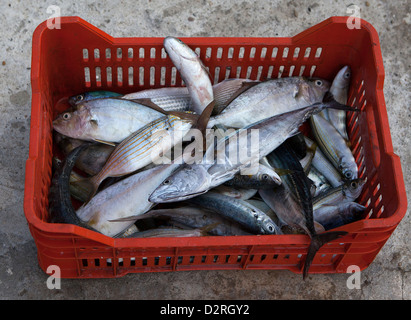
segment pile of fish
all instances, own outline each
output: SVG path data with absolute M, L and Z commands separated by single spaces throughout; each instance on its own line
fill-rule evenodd
M 185 86 L 143 90 L 125 95 L 108 91 L 92 91 L 69 97 L 70 108 L 53 120 L 55 151 L 53 166 L 54 171 L 49 198 L 50 222 L 75 224 L 111 237 L 178 237 L 307 234 L 311 239 L 303 271 L 305 277 L 316 252 L 324 244 L 345 235 L 345 231 L 328 231 L 359 219 L 366 208 L 357 202 L 365 181 L 358 177 L 358 169 L 350 148 L 346 127 L 346 113 L 359 111 L 346 105 L 351 76 L 350 66 L 344 66 L 336 75 L 332 82 L 317 78 L 293 77 L 255 81 L 247 79 L 226 79 L 212 86 L 207 69 L 194 51 L 180 40 L 173 37 L 166 37 L 163 44 L 166 52 L 183 79 Z M 312 136 L 305 135 L 300 130 L 305 121 L 311 128 Z

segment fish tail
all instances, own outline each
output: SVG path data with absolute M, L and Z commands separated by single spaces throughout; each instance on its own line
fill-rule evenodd
M 339 238 L 349 233 L 345 231 L 333 231 L 331 232 L 327 232 L 319 234 L 316 234 L 316 235 L 312 237 L 311 241 L 304 264 L 303 271 L 303 280 L 305 279 L 308 274 L 308 271 L 315 256 L 318 250 L 325 244 L 331 241 Z

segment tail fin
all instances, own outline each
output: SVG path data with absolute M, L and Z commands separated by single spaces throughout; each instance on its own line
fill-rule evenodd
M 361 110 L 360 109 L 348 106 L 349 105 L 342 104 L 336 101 L 332 93 L 328 91 L 324 96 L 323 100 L 322 101 L 323 104 L 327 105 L 328 108 L 342 110 L 349 111 L 353 111 L 358 112 Z
M 325 244 L 331 241 L 339 238 L 349 233 L 345 231 L 333 231 L 331 232 L 327 232 L 315 235 L 312 239 L 309 247 L 308 250 L 304 265 L 303 272 L 303 280 L 305 279 L 308 274 L 308 271 L 315 256 L 315 255 L 320 248 Z

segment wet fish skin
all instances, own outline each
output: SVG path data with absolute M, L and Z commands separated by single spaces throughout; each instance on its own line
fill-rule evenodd
M 314 156 L 312 160 L 312 166 L 322 174 L 333 187 L 337 187 L 343 184 L 344 180 L 341 173 L 337 170 L 333 164 L 329 161 L 320 148 L 316 148 Z M 312 140 L 306 136 L 304 136 L 306 143 L 309 148 L 317 144 Z
M 226 196 L 212 192 L 208 192 L 204 194 L 187 200 L 189 203 L 198 205 L 217 212 L 226 218 L 238 222 L 252 232 L 259 234 L 281 234 L 281 231 L 278 226 L 274 223 L 270 217 L 260 210 L 249 203 L 245 201 Z
M 334 79 L 330 88 L 330 91 L 333 95 L 336 101 L 342 104 L 347 104 L 348 97 L 348 93 L 351 80 L 351 69 L 348 65 L 340 69 Z M 342 110 L 330 109 L 328 113 L 329 120 L 332 124 L 348 143 L 349 139 L 346 128 L 346 111 Z
M 316 196 L 332 188 L 327 179 L 314 167 L 312 167 L 307 176 L 312 182 L 314 186 L 315 190 L 313 196 Z
M 332 206 L 326 205 L 320 207 L 314 211 L 314 219 L 319 223 L 327 230 L 333 229 L 349 223 L 353 222 L 359 218 L 359 214 L 365 211 L 366 207 L 358 203 L 354 202 L 344 202 Z
M 122 218 L 139 215 L 145 213 L 153 207 L 153 203 L 149 202 L 148 199 L 153 190 L 175 170 L 180 166 L 177 159 L 174 163 L 161 165 L 142 171 L 136 173 L 113 184 L 96 194 L 87 204 L 80 207 L 76 212 L 77 216 L 85 223 L 102 233 L 106 235 L 114 237 L 122 232 L 135 222 L 133 221 L 111 222 L 111 220 L 116 220 Z
M 192 109 L 195 113 L 200 114 L 204 111 L 205 107 L 209 105 L 214 99 L 212 84 L 207 70 L 198 56 L 188 45 L 176 37 L 168 36 L 163 40 L 163 45 L 168 55 L 179 72 L 190 94 L 192 102 Z
M 258 190 L 256 189 L 243 188 L 233 187 L 226 185 L 223 184 L 211 189 L 210 191 L 215 192 L 232 197 L 243 200 L 247 200 L 251 198 L 256 194 Z
M 338 132 L 332 124 L 322 117 L 314 114 L 310 119 L 310 122 L 313 134 L 321 150 L 332 163 L 337 170 L 348 180 L 355 179 L 358 177 L 358 168 L 351 150 L 342 136 Z
M 145 230 L 136 232 L 126 237 L 129 238 L 146 238 L 169 237 L 198 237 L 205 236 L 208 234 L 200 229 L 183 229 L 172 227 L 167 227 L 159 228 Z
M 119 93 L 114 92 L 110 91 L 102 90 L 100 91 L 92 91 L 81 93 L 77 95 L 70 96 L 69 99 L 69 103 L 73 106 L 75 106 L 80 103 L 96 99 L 103 98 L 104 98 L 118 97 L 123 96 Z
M 281 78 L 264 81 L 252 87 L 232 101 L 220 114 L 210 118 L 208 126 L 210 128 L 217 124 L 221 124 L 231 128 L 242 128 L 251 124 L 276 115 L 309 106 L 315 103 L 321 102 L 325 94 L 329 89 L 330 83 L 323 79 L 309 79 L 301 77 L 290 77 L 286 78 Z
M 164 114 L 154 109 L 133 101 L 129 100 L 113 98 L 106 98 L 102 99 L 95 99 L 78 104 L 76 109 L 64 112 L 58 115 L 53 122 L 53 129 L 66 136 L 77 139 L 89 141 L 103 141 L 119 143 L 130 135 L 150 122 L 164 116 Z

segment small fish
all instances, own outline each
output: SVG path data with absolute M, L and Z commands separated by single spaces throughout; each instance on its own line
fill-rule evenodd
M 313 198 L 313 205 L 315 211 L 318 208 L 323 205 L 336 205 L 345 202 L 352 202 L 356 200 L 360 195 L 364 185 L 365 185 L 365 179 L 360 178 L 354 179 L 346 182 L 340 186 L 329 189 L 325 192 L 321 193 Z
M 319 223 L 327 230 L 333 229 L 354 221 L 360 218 L 359 214 L 365 211 L 366 207 L 358 203 L 354 202 L 346 202 L 338 204 L 332 206 L 326 205 L 320 207 L 314 211 L 314 217 L 315 221 Z
M 311 128 L 316 141 L 321 150 L 332 163 L 347 180 L 356 179 L 358 176 L 358 168 L 353 155 L 345 140 L 338 132 L 332 124 L 322 117 L 314 114 L 310 119 Z
M 332 83 L 330 90 L 336 101 L 342 104 L 347 104 L 348 97 L 348 93 L 351 80 L 351 70 L 349 66 L 344 66 L 337 74 Z M 346 111 L 342 110 L 330 109 L 328 113 L 329 120 L 331 123 L 337 130 L 346 141 L 349 142 L 349 139 L 346 128 Z
M 69 103 L 73 106 L 75 106 L 80 103 L 96 99 L 105 98 L 117 97 L 121 97 L 122 95 L 118 93 L 110 91 L 100 90 L 102 91 L 94 91 L 86 92 L 76 95 L 69 97 Z
M 189 46 L 179 39 L 174 37 L 168 36 L 163 40 L 163 45 L 168 55 L 175 66 L 189 91 L 192 102 L 192 111 L 198 114 L 203 113 L 204 109 L 214 100 L 213 89 L 209 74 L 206 68 L 198 56 Z
M 225 182 L 225 185 L 236 187 L 245 188 L 258 189 L 276 186 L 280 185 L 282 182 L 281 178 L 275 170 L 267 166 L 260 163 L 258 168 L 258 172 L 253 175 L 247 175 L 239 173 L 235 175 L 232 179 Z
M 209 190 L 211 191 L 222 194 L 228 196 L 243 200 L 247 200 L 251 198 L 256 194 L 258 190 L 256 189 L 243 188 L 233 187 L 223 184 Z
M 107 98 L 103 99 L 97 99 L 84 102 L 77 105 L 76 109 L 64 112 L 58 115 L 53 122 L 53 129 L 66 136 L 77 139 L 89 141 L 101 141 L 119 143 L 133 133 L 152 121 L 164 116 L 164 113 L 142 104 L 129 100 L 114 98 Z
M 141 231 L 136 232 L 126 237 L 129 238 L 146 238 L 167 237 L 197 237 L 208 236 L 208 232 L 199 228 L 195 229 L 183 229 L 172 227 L 158 227 L 158 228 Z
M 307 176 L 312 182 L 314 187 L 315 193 L 314 191 L 313 196 L 316 196 L 332 188 L 332 186 L 325 177 L 325 176 L 320 173 L 315 167 L 312 167 L 309 172 Z
M 217 212 L 226 218 L 238 222 L 252 232 L 259 234 L 281 234 L 281 231 L 278 226 L 274 223 L 270 217 L 260 210 L 249 203 L 245 201 L 226 196 L 212 192 L 208 192 L 204 194 L 187 200 L 189 203 L 199 205 L 203 207 Z
M 85 186 L 85 188 L 91 190 L 89 200 L 96 193 L 98 188 L 102 181 L 108 177 L 117 177 L 126 175 L 136 171 L 156 161 L 160 156 L 160 152 L 166 152 L 181 140 L 192 126 L 195 120 L 191 119 L 182 119 L 172 115 L 167 115 L 151 122 L 131 135 L 120 143 L 112 152 L 101 170 L 95 175 L 77 182 L 77 184 Z
M 261 82 L 253 86 L 237 97 L 219 114 L 210 118 L 208 126 L 210 128 L 217 124 L 221 124 L 230 128 L 241 128 L 276 115 L 306 107 L 322 101 L 325 94 L 329 89 L 330 85 L 326 80 L 320 79 L 308 79 L 301 77 L 290 77 L 269 80 Z
M 342 175 L 328 159 L 320 149 L 316 147 L 314 156 L 311 163 L 313 168 L 314 168 L 325 177 L 330 184 L 334 187 L 340 186 L 344 181 Z M 304 136 L 308 148 L 318 145 L 312 140 L 308 137 Z

